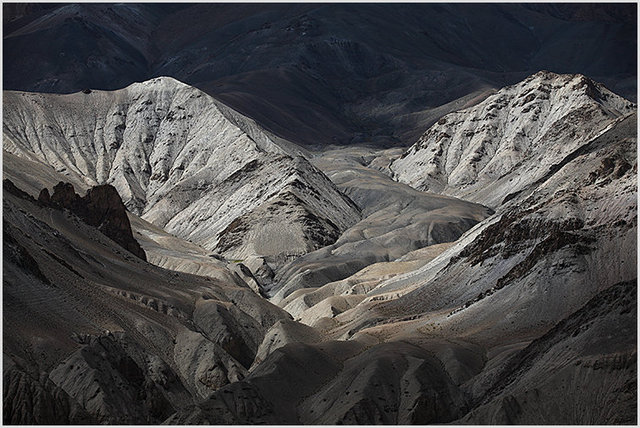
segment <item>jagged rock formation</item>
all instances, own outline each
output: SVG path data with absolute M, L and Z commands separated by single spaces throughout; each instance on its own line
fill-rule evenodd
M 147 261 L 145 252 L 134 238 L 125 207 L 115 188 L 110 185 L 101 185 L 90 188 L 84 197 L 80 197 L 75 192 L 72 184 L 60 182 L 52 188 L 54 193 L 50 195 L 48 189 L 44 188 L 39 194 L 38 201 L 46 205 L 62 209 L 68 209 L 86 223 L 95 227 L 104 234 L 115 241 L 125 249 L 143 260 Z
M 253 284 L 248 277 L 239 278 L 237 272 L 242 273 L 237 263 L 230 261 L 199 246 L 173 235 L 127 211 L 127 215 L 129 219 L 135 239 L 143 249 L 149 262 L 155 265 L 168 269 L 194 274 L 206 276 L 231 284 L 240 284 L 246 281 L 254 288 L 256 292 L 260 292 L 259 284 Z M 21 189 L 26 190 L 29 195 L 37 198 L 40 194 L 43 187 L 52 188 L 58 183 L 70 179 L 50 166 L 37 162 L 31 161 L 4 151 L 3 156 L 3 175 Z M 74 189 L 85 192 L 91 187 L 79 180 L 73 180 Z M 254 257 L 255 263 L 262 263 L 257 265 L 249 263 L 256 272 L 260 272 L 260 266 L 269 267 L 262 258 Z
M 503 203 L 504 199 L 541 179 L 556 163 L 572 153 L 584 143 L 602 132 L 616 118 L 634 112 L 635 105 L 611 92 L 603 86 L 581 75 L 561 75 L 542 71 L 515 85 L 505 88 L 473 107 L 444 116 L 398 159 L 390 165 L 394 178 L 421 190 L 428 190 L 459 197 L 496 207 Z
M 333 184 L 294 149 L 263 131 L 252 121 L 227 108 L 200 91 L 169 78 L 159 78 L 112 92 L 93 91 L 89 94 L 51 95 L 8 92 L 4 96 L 3 149 L 15 155 L 52 166 L 57 170 L 89 185 L 112 184 L 122 197 L 128 209 L 169 232 L 235 259 L 242 259 L 254 255 L 267 257 L 270 263 L 277 266 L 290 259 L 333 242 L 342 231 L 359 219 L 360 214 L 356 206 L 337 190 Z

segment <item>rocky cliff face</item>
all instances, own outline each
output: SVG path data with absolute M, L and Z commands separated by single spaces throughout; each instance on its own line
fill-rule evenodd
M 113 92 L 97 91 L 67 95 L 49 95 L 9 92 L 5 94 L 4 149 L 15 155 L 49 165 L 90 185 L 111 184 L 122 197 L 128 209 L 169 232 L 236 259 L 242 259 L 250 255 L 266 256 L 274 265 L 332 242 L 346 228 L 360 218 L 358 208 L 323 175 L 296 151 L 263 131 L 252 121 L 227 108 L 200 91 L 168 78 L 159 78 Z M 286 248 L 279 243 L 289 241 Z

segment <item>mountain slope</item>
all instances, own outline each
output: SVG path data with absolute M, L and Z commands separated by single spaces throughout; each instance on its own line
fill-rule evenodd
M 405 302 L 412 306 L 421 306 L 424 301 L 433 309 L 443 304 L 451 309 L 447 323 L 455 322 L 462 326 L 465 312 L 473 312 L 475 325 L 481 323 L 474 305 L 490 301 L 500 305 L 517 305 L 521 317 L 533 323 L 543 323 L 535 313 L 544 309 L 545 318 L 563 317 L 574 299 L 586 301 L 586 297 L 615 283 L 631 279 L 635 276 L 636 186 L 637 169 L 635 156 L 636 118 L 634 114 L 615 122 L 609 130 L 589 143 L 585 151 L 534 188 L 509 201 L 494 215 L 473 230 L 440 258 L 408 278 L 393 280 L 385 287 L 390 291 L 410 281 L 418 286 L 414 295 L 408 294 Z M 531 293 L 516 299 L 521 290 L 518 284 L 526 284 Z M 497 322 L 490 313 L 481 311 L 490 323 Z M 435 297 L 441 285 L 447 291 Z M 608 263 L 614 253 L 617 264 Z M 533 286 L 540 287 L 540 294 L 533 292 Z M 508 325 L 508 319 L 503 319 L 500 324 Z M 437 276 L 428 275 L 429 270 Z M 425 293 L 432 297 L 419 296 Z M 512 292 L 515 297 L 507 298 Z
M 84 223 L 73 214 L 37 204 L 33 198 L 7 187 L 3 193 L 3 342 L 5 387 L 4 404 L 4 423 L 36 422 L 43 423 L 159 423 L 172 413 L 202 398 L 223 385 L 246 376 L 265 333 L 277 321 L 291 317 L 260 297 L 240 280 L 234 283 L 161 269 L 129 254 L 95 228 Z M 24 414 L 30 405 L 34 414 Z M 42 403 L 47 396 L 52 402 Z
M 88 224 L 97 228 L 104 234 L 116 242 L 125 249 L 143 260 L 147 261 L 146 254 L 134 238 L 126 209 L 116 190 L 110 185 L 96 186 L 88 190 L 85 196 L 81 197 L 75 193 L 73 186 L 69 183 L 59 182 L 53 189 L 51 196 L 46 187 L 39 194 L 38 201 L 44 205 L 59 209 L 68 209 Z
M 375 264 L 351 276 L 316 288 L 296 291 L 279 303 L 298 319 L 309 324 L 328 338 L 371 345 L 404 341 L 429 350 L 438 358 L 455 384 L 464 391 L 469 411 L 458 423 L 578 423 L 630 423 L 636 419 L 634 379 L 637 375 L 635 340 L 634 296 L 637 285 L 637 117 L 633 108 L 632 113 L 575 117 L 574 128 L 587 130 L 565 140 L 571 144 L 571 152 L 563 153 L 564 148 L 547 154 L 547 163 L 528 175 L 526 161 L 509 173 L 522 177 L 522 185 L 497 198 L 496 213 L 469 230 L 455 242 L 438 249 L 427 247 L 397 260 Z M 353 390 L 336 388 L 330 391 L 336 407 L 342 414 L 357 415 L 363 403 L 351 401 Z M 539 134 L 531 133 L 529 139 L 541 142 Z M 573 96 L 582 97 L 579 86 Z M 493 190 L 487 177 L 484 185 Z
M 533 154 L 546 148 L 546 163 L 525 160 L 507 172 L 522 179 L 510 189 L 487 171 L 473 179 L 488 189 L 478 200 L 496 200 L 495 213 L 480 204 L 415 190 L 384 175 L 390 156 L 343 149 L 314 159 L 358 205 L 364 218 L 348 228 L 336 242 L 286 264 L 270 277 L 293 279 L 274 297 L 290 314 L 261 298 L 241 277 L 242 265 L 234 273 L 215 257 L 220 274 L 203 277 L 164 270 L 138 259 L 68 212 L 45 207 L 19 192 L 3 192 L 4 319 L 5 411 L 11 422 L 190 423 L 226 424 L 375 423 L 513 423 L 549 422 L 629 423 L 637 419 L 637 391 L 630 379 L 637 378 L 635 292 L 637 282 L 637 114 L 627 103 L 592 102 L 583 85 L 564 85 L 566 100 L 583 100 L 593 114 L 559 113 L 548 127 L 533 128 L 525 141 Z M 324 175 L 296 175 L 309 164 L 272 140 L 267 134 L 221 107 L 212 113 L 236 139 L 223 141 L 236 149 L 248 146 L 246 164 L 217 146 L 193 146 L 194 152 L 221 149 L 237 167 L 212 187 L 233 196 L 229 188 L 254 194 L 256 177 L 294 176 L 276 195 L 233 220 L 217 244 L 229 243 L 266 225 L 265 215 L 282 207 L 301 218 L 316 205 L 299 195 L 323 191 Z M 47 144 L 47 122 L 31 121 L 28 108 L 12 116 L 5 135 L 6 166 L 33 168 L 34 178 L 21 171 L 8 171 L 37 195 L 39 179 L 49 182 L 62 173 L 41 166 L 45 156 L 74 173 L 69 177 L 80 181 L 93 164 L 91 146 L 55 150 Z M 183 267 L 190 251 L 197 256 L 192 269 L 210 254 L 141 221 L 136 223 L 144 249 L 153 248 L 154 260 Z M 116 153 L 131 170 L 112 177 L 152 188 L 150 174 L 125 151 Z M 570 147 L 549 151 L 543 136 L 555 135 Z M 147 192 L 140 192 L 141 212 L 166 213 L 149 204 Z M 73 137 L 57 137 L 58 148 L 76 147 Z M 126 146 L 157 149 L 151 141 L 137 146 L 132 136 Z M 143 108 L 133 125 L 154 117 Z M 250 258 L 269 278 L 269 271 L 258 258 Z M 185 171 L 199 177 L 193 162 L 185 164 Z M 554 76 L 553 80 L 572 82 L 577 76 Z M 24 95 L 25 100 L 46 101 L 47 97 Z M 168 162 L 170 151 L 165 151 L 157 163 Z M 170 165 L 167 179 L 180 172 Z M 242 241 L 241 249 L 261 241 Z M 455 242 L 432 245 L 444 237 Z M 316 285 L 308 289 L 294 290 L 300 285 Z
M 481 205 L 445 196 L 417 191 L 402 183 L 396 182 L 370 164 L 375 162 L 377 158 L 370 159 L 360 154 L 368 149 L 346 148 L 318 153 L 310 160 L 325 172 L 340 189 L 357 203 L 362 212 L 362 220 L 345 230 L 335 243 L 305 255 L 285 265 L 276 276 L 271 302 L 279 302 L 299 289 L 317 288 L 331 282 L 343 279 L 374 263 L 394 261 L 412 251 L 428 246 L 454 241 L 470 228 L 493 213 L 490 209 Z
M 632 114 L 614 121 L 606 132 L 584 144 L 584 149 L 557 167 L 554 171 L 499 207 L 496 214 L 469 231 L 451 247 L 420 268 L 381 281 L 355 306 L 314 325 L 330 337 L 389 341 L 402 339 L 435 349 L 452 375 L 460 372 L 459 383 L 479 408 L 462 419 L 462 423 L 533 423 L 544 414 L 548 423 L 567 422 L 606 423 L 635 420 L 635 394 L 625 381 L 637 375 L 635 363 L 635 342 L 625 337 L 635 324 L 635 315 L 628 315 L 621 299 L 609 310 L 602 310 L 587 302 L 607 294 L 610 287 L 629 281 L 625 287 L 637 287 L 637 198 L 636 115 Z M 504 393 L 488 404 L 482 401 L 494 384 L 504 383 L 509 371 L 503 368 L 512 356 L 583 306 L 589 333 L 576 341 L 562 333 L 558 338 L 564 345 L 528 354 L 536 363 Z M 612 406 L 621 411 L 618 419 L 608 412 L 580 411 L 583 403 Z M 320 302 L 296 315 L 313 320 Z M 565 366 L 567 359 L 575 363 L 589 361 L 584 367 L 572 368 Z M 459 354 L 458 345 L 477 347 L 470 352 Z M 338 292 L 349 293 L 349 288 L 328 284 Z M 553 395 L 554 399 L 540 399 L 537 394 Z M 479 370 L 473 359 L 484 361 Z M 603 389 L 591 388 L 591 382 L 601 385 Z M 627 346 L 618 353 L 620 342 Z M 607 369 L 596 373 L 595 367 Z M 619 397 L 616 388 L 625 393 Z
M 565 319 L 539 339 L 535 340 L 511 359 L 497 378 L 496 382 L 478 408 L 462 419 L 461 423 L 502 424 L 533 424 L 546 423 L 589 424 L 603 423 L 610 424 L 635 424 L 637 416 L 637 386 L 635 380 L 637 376 L 637 280 L 616 284 L 598 294 L 579 310 Z M 591 388 L 600 390 L 601 394 L 594 394 Z M 540 395 L 539 391 L 545 391 L 544 396 Z M 540 408 L 547 409 L 542 414 Z M 569 412 L 564 409 L 576 409 Z
M 4 96 L 3 148 L 13 155 L 52 166 L 57 170 L 89 185 L 108 183 L 117 189 L 129 210 L 169 232 L 234 258 L 242 259 L 250 255 L 265 256 L 274 267 L 291 258 L 333 242 L 342 231 L 360 218 L 359 210 L 329 180 L 288 145 L 264 132 L 252 121 L 227 108 L 200 91 L 168 78 L 159 78 L 117 91 L 54 95 L 8 92 Z M 286 247 L 276 243 L 289 241 Z
M 11 87 L 18 89 L 17 83 L 25 78 L 24 70 L 34 70 L 37 75 L 31 87 L 21 89 L 42 92 L 73 92 L 87 88 L 117 89 L 147 78 L 150 63 L 157 53 L 151 34 L 161 20 L 172 8 L 161 8 L 129 4 L 107 5 L 66 4 L 47 7 L 32 7 L 34 12 L 13 12 L 11 6 L 4 7 L 5 17 L 16 17 L 5 27 L 4 40 L 8 43 L 3 58 L 13 58 L 14 66 L 6 70 L 4 76 L 5 88 Z
M 636 109 L 633 104 L 609 91 L 602 85 L 580 75 L 559 75 L 548 72 L 539 72 L 518 84 L 504 88 L 474 107 L 446 115 L 428 130 L 402 157 L 391 164 L 390 169 L 396 179 L 418 189 L 438 192 L 486 204 L 493 207 L 499 206 L 509 194 L 516 193 L 545 175 L 561 160 L 572 153 L 587 141 L 601 133 L 611 123 L 611 119 L 628 114 Z
M 242 281 L 238 275 L 244 279 L 258 292 L 258 284 L 250 278 L 242 274 L 241 266 L 218 257 L 213 257 L 211 252 L 195 244 L 175 236 L 127 211 L 128 216 L 135 239 L 143 249 L 149 262 L 162 268 L 194 274 L 207 276 L 231 284 L 237 284 Z M 20 189 L 37 199 L 44 188 L 52 189 L 58 183 L 62 181 L 72 181 L 74 187 L 79 193 L 86 192 L 89 187 L 79 176 L 66 175 L 45 164 L 14 155 L 3 150 L 3 177 L 8 179 Z

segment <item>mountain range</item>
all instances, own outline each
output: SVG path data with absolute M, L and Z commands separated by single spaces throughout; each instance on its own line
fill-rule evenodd
M 113 90 L 156 77 L 169 76 L 201 89 L 283 138 L 311 147 L 357 143 L 387 147 L 412 144 L 422 132 L 442 116 L 509 84 L 515 83 L 540 70 L 588 75 L 629 100 L 636 102 L 637 7 L 632 4 L 299 4 L 65 4 L 3 5 L 4 89 L 44 92 L 72 93 L 85 89 Z
M 445 4 L 362 5 L 278 4 L 179 5 L 127 4 L 4 4 L 5 58 L 20 59 L 5 66 L 3 104 L 3 418 L 5 424 L 580 424 L 637 424 L 637 106 L 635 102 L 635 5 Z
M 53 95 L 13 92 L 4 93 L 4 201 L 5 385 L 5 420 L 17 423 L 95 421 L 105 423 L 422 423 L 455 421 L 467 423 L 622 422 L 635 418 L 635 389 L 623 380 L 635 377 L 635 298 L 637 213 L 636 106 L 583 76 L 540 72 L 470 108 L 446 115 L 405 152 L 354 147 L 304 154 L 200 91 L 170 79 L 157 79 L 119 91 Z M 74 208 L 74 188 L 65 197 L 57 180 L 88 189 L 86 201 L 104 181 L 125 198 L 119 204 L 127 206 L 131 233 L 146 253 L 142 261 L 98 229 Z M 595 399 L 613 409 L 608 416 L 595 412 L 570 419 L 565 413 Z M 601 383 L 623 395 L 592 395 L 584 382 Z M 583 391 L 559 402 L 552 396 L 565 388 Z M 550 399 L 558 409 L 539 420 Z M 529 396 L 542 387 L 545 398 Z M 283 383 L 290 393 L 275 393 Z

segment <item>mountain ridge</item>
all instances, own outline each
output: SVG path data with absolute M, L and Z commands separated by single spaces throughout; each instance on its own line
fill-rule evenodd
M 333 147 L 313 152 L 281 139 L 197 89 L 163 78 L 111 92 L 88 90 L 70 95 L 5 92 L 3 173 L 18 186 L 3 194 L 5 414 L 11 422 L 186 423 L 230 424 L 371 423 L 633 423 L 637 417 L 637 313 L 637 106 L 585 77 L 541 72 L 441 118 L 404 156 L 400 148 Z M 151 264 L 132 255 L 73 214 L 38 202 L 31 196 L 63 179 L 81 191 L 98 181 L 111 181 L 133 212 L 126 215 Z M 321 22 L 312 16 L 291 23 L 291 38 L 319 31 Z M 342 39 L 333 47 L 367 53 Z M 241 28 L 244 12 L 223 17 Z M 66 191 L 59 198 L 78 198 Z
M 359 209 L 332 184 L 326 176 L 310 164 L 295 147 L 265 133 L 255 122 L 236 113 L 202 92 L 172 78 L 157 78 L 113 92 L 93 91 L 68 95 L 48 95 L 29 93 L 6 92 L 4 97 L 5 117 L 3 124 L 4 149 L 15 155 L 47 164 L 89 185 L 104 183 L 112 184 L 122 196 L 128 209 L 170 232 L 213 250 L 219 246 L 221 251 L 239 259 L 252 255 L 271 257 L 271 263 L 280 264 L 290 256 L 307 252 L 330 240 L 360 217 Z M 275 214 L 269 210 L 283 213 L 279 218 L 281 226 L 266 233 L 290 235 L 291 248 L 262 246 L 258 253 L 247 239 L 230 239 L 233 224 L 237 227 L 241 217 L 246 232 L 253 237 L 259 234 L 257 224 Z M 270 238 L 261 233 L 260 242 L 279 242 L 280 238 Z M 267 216 L 252 213 L 258 210 L 267 210 Z M 288 206 L 295 209 L 284 215 Z
M 511 193 L 540 178 L 552 167 L 548 159 L 561 159 L 579 147 L 580 142 L 587 141 L 610 126 L 610 119 L 627 115 L 634 111 L 635 105 L 612 93 L 603 86 L 582 75 L 563 75 L 542 71 L 529 77 L 522 82 L 502 89 L 475 106 L 444 116 L 398 159 L 389 166 L 393 177 L 420 190 L 430 190 L 480 202 L 496 207 Z M 589 121 L 589 127 L 581 127 L 582 121 Z

